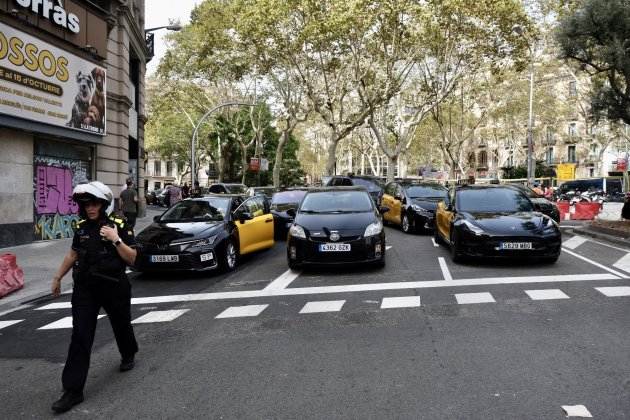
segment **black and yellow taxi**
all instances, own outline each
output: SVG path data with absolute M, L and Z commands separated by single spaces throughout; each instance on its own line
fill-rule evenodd
M 382 205 L 390 209 L 383 215 L 384 221 L 393 224 L 400 226 L 405 233 L 422 232 L 433 228 L 434 222 L 435 211 L 439 202 L 445 199 L 448 193 L 448 188 L 436 183 L 403 180 L 388 183 L 385 188 L 382 200 Z
M 154 222 L 137 235 L 139 254 L 134 268 L 139 271 L 189 270 L 195 271 L 221 269 L 231 271 L 236 267 L 240 256 L 273 247 L 274 243 L 274 219 L 267 206 L 264 197 L 258 196 L 247 198 L 240 195 L 219 194 L 183 200 L 172 206 L 161 215 L 154 218 Z
M 549 263 L 557 262 L 561 251 L 561 234 L 558 224 L 550 217 L 536 210 L 530 199 L 522 192 L 509 186 L 493 185 L 472 185 L 452 188 L 447 198 L 438 204 L 436 213 L 434 234 L 436 241 L 449 246 L 453 260 L 457 262 L 466 257 L 535 257 Z

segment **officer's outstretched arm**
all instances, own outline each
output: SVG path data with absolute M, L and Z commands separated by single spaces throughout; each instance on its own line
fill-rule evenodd
M 66 255 L 55 275 L 52 282 L 51 291 L 54 296 L 58 296 L 60 293 L 60 286 L 61 280 L 67 273 L 71 269 L 75 262 L 78 258 L 78 254 L 75 250 L 71 249 Z

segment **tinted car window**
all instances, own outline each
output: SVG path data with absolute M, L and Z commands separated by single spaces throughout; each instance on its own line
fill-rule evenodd
M 230 200 L 228 199 L 217 198 L 208 200 L 187 200 L 181 201 L 164 213 L 159 221 L 168 222 L 188 222 L 211 221 L 218 221 L 223 220 L 227 212 Z
M 484 188 L 480 189 L 465 189 L 457 192 L 457 210 L 467 212 L 496 213 L 508 212 L 533 211 L 533 206 L 527 197 L 522 193 L 510 188 Z
M 295 204 L 300 202 L 306 194 L 306 191 L 298 190 L 293 191 L 289 191 L 279 192 L 273 195 L 271 202 L 272 206 L 276 205 L 287 204 Z
M 396 188 L 396 184 L 394 183 L 388 183 L 385 189 L 385 193 L 391 196 L 394 196 L 395 194 Z
M 209 191 L 210 193 L 221 194 L 226 192 L 224 187 L 221 185 L 212 185 L 209 189 Z
M 414 185 L 406 188 L 408 194 L 410 198 L 445 198 L 448 192 L 446 189 L 440 186 L 430 186 Z
M 364 212 L 373 211 L 373 202 L 367 192 L 359 191 L 324 191 L 320 192 L 313 192 L 306 195 L 299 210 L 305 212 L 327 213 L 336 212 Z
M 381 186 L 376 182 L 372 180 L 360 178 L 353 178 L 352 181 L 353 182 L 355 186 L 362 186 L 366 187 L 367 190 L 372 192 L 379 191 L 381 190 Z
M 241 209 L 249 213 L 254 217 L 257 217 L 265 214 L 264 198 L 260 196 L 255 196 L 245 201 Z
M 229 193 L 234 194 L 245 194 L 247 191 L 247 187 L 243 185 L 236 184 L 234 185 L 228 185 Z

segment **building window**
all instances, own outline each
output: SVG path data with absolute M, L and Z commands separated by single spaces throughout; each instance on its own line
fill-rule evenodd
M 496 166 L 498 165 L 499 161 L 499 150 L 494 150 L 493 155 L 493 165 Z
M 174 176 L 173 175 L 173 162 L 171 161 L 167 161 L 166 164 L 166 175 L 170 177 Z
M 554 162 L 554 148 L 552 147 L 548 147 L 545 154 L 545 160 L 547 164 L 553 164 Z
M 507 161 L 507 167 L 513 167 L 514 165 L 514 160 L 513 151 L 510 151 L 509 154 Z
M 577 96 L 577 86 L 575 81 L 571 81 L 569 84 L 569 96 L 572 97 Z
M 161 176 L 161 161 L 157 160 L 155 161 L 154 162 L 154 176 Z
M 576 146 L 572 145 L 570 146 L 568 146 L 568 150 L 567 155 L 568 159 L 567 159 L 569 163 L 576 163 Z
M 568 135 L 571 137 L 575 137 L 577 134 L 577 125 L 574 121 L 573 123 L 570 123 L 568 127 Z
M 154 190 L 157 190 L 161 188 L 161 182 L 154 182 Z
M 487 152 L 485 151 L 481 151 L 478 156 L 479 166 L 482 167 L 487 167 Z
M 597 156 L 598 154 L 598 145 L 594 143 L 590 145 L 590 152 L 589 154 L 593 156 Z
M 589 177 L 594 177 L 595 175 L 595 170 L 592 166 L 590 169 L 589 167 Z
M 554 136 L 553 129 L 552 127 L 547 127 L 546 130 L 546 139 L 548 143 L 552 143 L 553 141 Z

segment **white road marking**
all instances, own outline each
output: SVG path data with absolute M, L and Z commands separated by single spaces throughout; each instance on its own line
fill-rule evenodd
M 626 286 L 620 286 L 618 287 L 596 287 L 595 289 L 606 296 L 610 297 L 629 296 L 630 296 L 630 287 Z
M 630 272 L 630 253 L 628 253 L 613 264 L 613 267 L 620 269 L 627 272 Z
M 346 300 L 337 300 L 335 301 L 318 301 L 310 302 L 306 303 L 299 313 L 302 314 L 313 313 L 332 312 L 336 312 L 340 311 Z
M 71 302 L 55 302 L 57 303 L 53 303 L 34 309 L 37 310 L 49 310 L 64 309 L 71 308 Z
M 264 290 L 279 290 L 284 289 L 289 286 L 291 282 L 293 282 L 301 273 L 300 271 L 296 271 L 289 269 L 270 283 L 269 285 L 264 288 Z
M 46 325 L 42 327 L 38 328 L 38 330 L 64 329 L 72 328 L 72 316 L 68 316 L 70 317 L 65 317 L 59 320 Z M 107 315 L 98 315 L 98 319 L 100 319 L 106 316 Z
M 2 312 L 0 312 L 0 317 L 17 311 L 30 308 L 35 305 L 29 304 L 23 304 L 13 308 L 9 309 Z
M 431 242 L 432 240 L 433 245 L 435 248 L 439 248 L 439 244 L 437 243 L 436 242 L 434 238 L 431 238 Z
M 178 310 L 152 311 L 147 313 L 132 321 L 132 324 L 148 323 L 165 322 L 169 322 L 174 320 L 190 310 L 188 309 L 180 309 Z
M 263 305 L 255 305 L 237 306 L 233 306 L 228 308 L 215 317 L 217 319 L 227 318 L 250 317 L 255 317 L 259 315 L 270 305 L 265 304 Z
M 228 299 L 243 299 L 269 297 L 326 294 L 396 290 L 476 286 L 510 284 L 527 284 L 592 281 L 619 280 L 619 276 L 605 273 L 585 274 L 537 276 L 459 279 L 450 281 L 440 280 L 408 282 L 371 283 L 350 285 L 291 288 L 279 290 L 260 290 L 225 292 L 173 295 L 132 298 L 131 305 L 137 305 L 182 302 L 223 300 Z M 71 302 L 55 303 L 54 309 L 71 309 Z M 50 309 L 48 305 L 35 310 L 45 310 Z
M 403 297 L 391 297 L 383 298 L 381 306 L 381 309 L 397 308 L 420 307 L 420 296 L 405 296 Z
M 568 406 L 564 405 L 566 406 L 561 406 L 561 407 L 565 412 L 568 418 L 569 417 L 593 418 L 592 417 L 592 415 L 584 405 L 580 405 Z
M 525 290 L 525 293 L 533 300 L 543 300 L 564 299 L 569 299 L 569 296 L 567 295 L 559 289 L 544 289 L 540 290 Z
M 480 293 L 467 293 L 455 294 L 456 299 L 458 304 L 467 304 L 488 303 L 494 303 L 496 302 L 492 295 L 486 292 Z
M 627 278 L 627 275 L 596 262 L 590 259 L 580 255 L 563 247 L 563 251 L 593 265 L 597 267 L 605 270 L 613 274 L 622 278 Z
M 588 239 L 584 237 L 577 235 L 576 235 L 563 242 L 563 247 L 565 247 L 571 249 L 575 249 L 584 243 L 588 241 Z
M 438 257 L 439 264 L 445 281 L 452 281 L 453 279 L 451 275 L 445 260 L 443 257 Z
M 389 250 L 394 247 L 392 246 L 386 246 L 386 250 Z
M 24 321 L 23 319 L 21 320 L 8 320 L 0 321 L 0 330 L 2 329 L 21 322 Z

